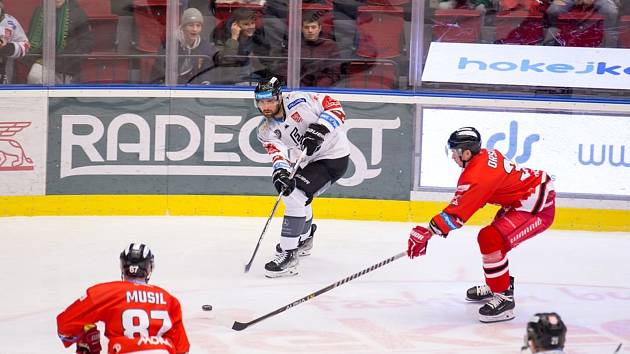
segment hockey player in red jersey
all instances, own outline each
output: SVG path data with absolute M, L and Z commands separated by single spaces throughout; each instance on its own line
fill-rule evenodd
M 271 158 L 273 167 L 272 181 L 278 193 L 283 193 L 285 210 L 280 242 L 276 247 L 277 257 L 265 265 L 266 277 L 279 277 L 297 274 L 298 257 L 310 254 L 316 225 L 312 224 L 313 212 L 311 205 L 312 199 L 322 193 L 344 175 L 349 163 L 350 150 L 344 127 L 345 114 L 339 101 L 326 94 L 294 91 L 290 93 L 282 93 L 279 80 L 274 77 L 258 83 L 255 89 L 256 106 L 264 117 L 258 128 L 258 138 Z M 290 179 L 291 169 L 288 153 L 290 149 L 306 150 L 306 157 L 294 177 Z
M 522 242 L 544 231 L 552 224 L 555 213 L 555 194 L 550 176 L 545 172 L 521 167 L 506 158 L 497 150 L 481 149 L 481 136 L 475 128 L 465 127 L 457 130 L 451 134 L 448 140 L 448 146 L 452 153 L 452 159 L 463 169 L 459 178 L 455 194 L 447 207 L 431 219 L 427 227 L 417 226 L 412 229 L 408 241 L 408 256 L 412 258 L 426 254 L 428 240 L 434 235 L 446 237 L 448 233 L 463 226 L 474 213 L 488 203 L 501 206 L 492 223 L 479 231 L 478 242 L 481 253 L 486 285 L 469 288 L 466 297 L 470 301 L 489 301 L 479 309 L 479 321 L 484 322 L 493 322 L 509 320 L 514 318 L 513 310 L 515 306 L 513 278 L 509 275 L 507 253 Z
M 138 243 L 132 243 L 120 253 L 122 281 L 101 283 L 88 288 L 85 294 L 57 316 L 58 335 L 66 348 L 76 342 L 76 353 L 85 354 L 96 354 L 101 352 L 100 335 L 95 323 L 99 321 L 105 322 L 105 335 L 109 340 L 107 353 L 114 354 L 148 353 L 155 354 L 183 354 L 188 352 L 189 344 L 183 324 L 180 303 L 175 297 L 160 287 L 148 284 L 154 265 L 154 257 L 148 246 Z

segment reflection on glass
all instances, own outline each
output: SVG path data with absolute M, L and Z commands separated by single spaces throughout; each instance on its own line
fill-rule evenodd
M 79 78 L 83 56 L 91 51 L 94 44 L 93 34 L 85 11 L 79 6 L 75 0 L 55 0 L 56 14 L 56 51 L 55 74 L 55 83 L 59 84 L 80 82 Z M 42 84 L 43 69 L 42 57 L 44 30 L 44 15 L 43 6 L 39 6 L 35 10 L 31 19 L 28 37 L 30 39 L 32 56 L 27 57 L 24 62 L 29 66 L 29 70 L 26 83 L 33 84 Z
M 30 23 L 33 12 L 36 7 L 41 5 L 41 0 L 0 0 L 0 33 L 3 33 L 0 37 L 0 71 L 2 84 L 25 84 L 28 70 L 31 67 L 24 64 L 25 57 L 29 55 L 30 44 L 26 34 L 29 30 Z

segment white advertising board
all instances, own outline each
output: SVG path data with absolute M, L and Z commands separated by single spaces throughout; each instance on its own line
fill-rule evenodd
M 630 117 L 615 116 L 537 113 L 438 109 L 424 109 L 422 121 L 422 145 L 420 187 L 455 187 L 461 170 L 452 159 L 446 145 L 449 135 L 458 128 L 466 126 L 475 126 L 482 134 L 482 146 L 486 148 L 495 148 L 517 163 L 529 168 L 545 170 L 555 178 L 556 191 L 566 193 L 630 196 Z
M 27 95 L 32 97 L 24 97 L 18 93 L 12 97 L 0 97 L 0 195 L 6 196 L 15 195 L 41 195 L 45 194 L 47 122 L 45 90 Z
M 421 81 L 437 82 L 492 84 L 589 88 L 630 89 L 630 57 L 627 49 L 533 46 L 432 42 L 430 48 Z

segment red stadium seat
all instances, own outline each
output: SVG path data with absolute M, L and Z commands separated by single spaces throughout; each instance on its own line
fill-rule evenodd
M 370 5 L 389 6 L 397 6 L 407 4 L 412 0 L 366 0 L 366 4 Z
M 395 58 L 401 54 L 402 37 L 404 21 L 402 8 L 395 6 L 359 6 L 356 20 L 358 41 L 355 54 L 362 57 L 373 58 Z
M 124 57 L 100 57 L 96 56 L 86 58 L 81 65 L 81 83 L 87 83 L 106 84 L 125 83 L 129 83 L 129 59 Z M 98 53 L 91 53 L 94 55 L 98 55 Z
M 587 11 L 573 10 L 558 16 L 558 41 L 561 46 L 576 47 L 600 47 L 603 41 L 604 29 L 603 23 L 605 17 L 593 11 Z
M 446 42 L 467 43 L 474 43 L 479 41 L 481 29 L 481 17 L 478 11 L 466 9 L 441 9 L 434 12 L 434 17 L 432 41 Z
M 93 51 L 100 52 L 115 51 L 115 45 L 118 21 L 118 15 L 101 15 L 99 16 L 95 15 L 88 18 L 94 34 L 94 46 Z
M 134 10 L 134 20 L 137 34 L 136 49 L 147 54 L 156 54 L 165 38 L 166 24 L 166 12 L 167 0 L 133 0 Z M 156 59 L 155 57 L 140 58 L 140 80 L 145 83 L 149 81 L 151 72 Z
M 394 62 L 388 62 L 352 61 L 352 62 L 345 64 L 346 80 L 346 88 L 369 89 L 394 89 L 398 88 L 398 79 L 397 67 Z
M 495 22 L 496 28 L 495 43 L 500 44 L 541 45 L 544 35 L 543 13 L 533 13 L 526 10 L 519 10 L 517 11 L 502 11 L 497 13 Z
M 537 0 L 500 0 L 499 11 L 518 10 L 522 10 L 539 13 L 544 11 L 544 7 L 546 7 L 549 5 L 543 5 Z
M 111 1 L 103 0 L 76 0 L 78 4 L 86 13 L 89 17 L 94 16 L 111 15 Z
M 19 22 L 27 34 L 29 29 L 31 18 L 35 9 L 43 4 L 43 0 L 4 0 L 5 12 L 15 17 Z
M 630 15 L 624 15 L 626 16 L 621 16 L 620 21 L 619 19 L 620 32 L 618 42 L 619 40 L 618 46 L 622 48 L 630 48 Z

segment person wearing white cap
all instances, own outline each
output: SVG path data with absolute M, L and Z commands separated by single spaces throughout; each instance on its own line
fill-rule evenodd
M 208 73 L 212 65 L 212 48 L 208 40 L 202 40 L 201 33 L 203 29 L 204 19 L 200 11 L 195 8 L 188 8 L 182 13 L 179 29 L 176 33 L 178 44 L 178 54 L 179 58 L 178 71 L 178 84 L 209 84 Z M 161 56 L 156 62 L 152 75 L 154 83 L 163 83 L 165 79 L 165 58 Z M 165 54 L 165 49 L 163 45 L 159 54 Z

